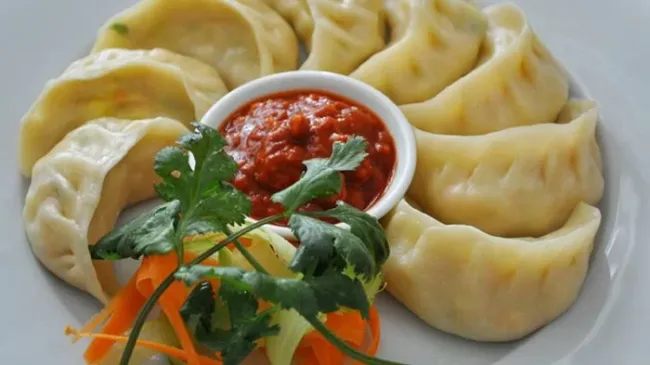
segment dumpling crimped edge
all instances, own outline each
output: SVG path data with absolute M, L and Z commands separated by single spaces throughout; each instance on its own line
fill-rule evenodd
M 564 226 L 551 234 L 538 238 L 503 238 L 489 235 L 473 227 L 464 225 L 445 225 L 418 210 L 403 200 L 383 222 L 392 253 L 383 269 L 389 292 L 424 321 L 440 330 L 478 341 L 505 341 L 519 339 L 547 324 L 567 310 L 575 301 L 587 273 L 595 236 L 600 225 L 601 215 L 597 208 L 580 203 Z
M 109 262 L 92 262 L 87 246 L 112 228 L 119 212 L 124 206 L 114 206 L 118 204 L 129 204 L 155 196 L 152 176 L 154 155 L 161 148 L 172 143 L 187 130 L 180 122 L 167 118 L 159 118 L 132 121 L 113 118 L 102 118 L 90 122 L 72 131 L 35 165 L 33 177 L 25 201 L 23 218 L 28 239 L 35 255 L 44 266 L 54 274 L 70 284 L 91 294 L 104 303 L 108 301 L 109 295 L 116 290 L 118 285 Z M 125 171 L 116 179 L 111 179 L 111 171 L 133 159 L 147 161 L 149 173 L 138 168 L 137 171 Z M 146 137 L 153 146 L 139 146 Z M 108 179 L 121 186 L 106 186 Z M 139 151 L 130 154 L 137 146 Z M 99 211 L 101 205 L 105 211 Z M 134 180 L 127 179 L 125 174 Z M 117 188 L 111 192 L 106 191 Z

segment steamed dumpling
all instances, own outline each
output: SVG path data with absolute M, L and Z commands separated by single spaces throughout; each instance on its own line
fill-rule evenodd
M 317 70 L 348 74 L 358 67 L 365 60 L 384 46 L 384 20 L 382 10 L 382 0 L 264 0 L 290 22 L 300 38 L 306 45 L 309 51 L 309 56 L 301 66 L 300 70 Z
M 488 29 L 477 68 L 448 87 L 436 96 L 424 102 L 405 105 L 400 107 L 410 123 L 419 129 L 434 133 L 469 135 L 483 134 L 515 126 L 552 122 L 568 98 L 568 81 L 563 70 L 536 37 L 520 9 L 511 4 L 490 6 L 484 10 L 488 20 Z
M 480 136 L 459 136 L 437 135 L 416 130 L 417 152 L 417 165 L 414 179 L 408 193 L 427 213 L 447 224 L 465 224 L 472 225 L 490 234 L 513 237 L 539 236 L 560 228 L 577 204 L 582 201 L 594 205 L 602 198 L 604 183 L 601 168 L 601 158 L 595 135 L 597 108 L 592 101 L 576 101 L 568 104 L 562 112 L 557 124 L 543 124 L 513 128 Z
M 403 201 L 383 221 L 392 254 L 384 266 L 384 276 L 387 282 L 387 290 L 407 307 L 427 323 L 441 330 L 474 340 L 485 341 L 505 341 L 518 339 L 547 324 L 565 311 L 574 303 L 587 273 L 590 255 L 601 218 L 599 210 L 586 204 L 578 204 L 562 228 L 539 239 L 521 238 L 502 238 L 489 235 L 473 227 L 464 225 L 444 225 Z
M 386 2 L 386 12 L 392 29 L 391 44 L 384 50 L 376 54 L 350 75 L 371 85 L 385 94 L 398 104 L 403 104 L 423 101 L 435 95 L 448 85 L 468 72 L 476 64 L 480 46 L 486 30 L 486 20 L 480 10 L 473 5 L 461 0 L 397 0 Z
M 126 206 L 154 197 L 154 184 L 157 180 L 153 167 L 154 157 L 159 150 L 174 143 L 179 136 L 187 131 L 181 122 L 166 118 L 130 121 L 112 118 L 104 118 L 92 121 L 72 131 L 35 165 L 30 187 L 26 197 L 23 216 L 28 238 L 35 255 L 51 272 L 65 281 L 89 293 L 105 303 L 118 287 L 110 262 L 102 261 L 92 262 L 87 245 L 92 244 L 112 230 L 120 211 Z
M 167 117 L 187 123 L 200 119 L 214 103 L 228 92 L 217 71 L 202 62 L 161 49 L 151 51 L 111 49 L 87 57 L 75 62 L 59 77 L 48 82 L 38 99 L 22 119 L 19 138 L 20 150 L 20 170 L 26 176 L 30 176 L 37 160 L 49 152 L 67 133 L 90 120 L 106 116 L 128 119 L 152 118 L 160 116 Z
M 276 13 L 260 0 L 144 0 L 111 18 L 100 30 L 94 49 L 96 51 L 107 48 L 123 48 L 140 49 L 165 48 L 183 55 L 194 57 L 203 61 L 219 70 L 229 88 L 233 88 L 265 75 L 296 69 L 298 60 L 298 41 L 290 26 Z

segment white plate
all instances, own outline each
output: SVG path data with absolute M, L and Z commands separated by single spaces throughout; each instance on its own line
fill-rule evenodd
M 516 2 L 523 8 L 538 34 L 590 96 L 601 104 L 601 121 L 599 130 L 606 168 L 606 194 L 602 204 L 604 220 L 590 272 L 580 298 L 570 311 L 549 326 L 525 340 L 506 344 L 480 344 L 462 340 L 437 332 L 418 320 L 386 294 L 379 298 L 383 322 L 381 356 L 413 364 L 482 365 L 486 364 L 565 365 L 641 365 L 650 363 L 650 195 L 649 182 L 650 128 L 650 72 L 648 65 L 650 54 L 650 2 L 641 0 L 521 0 Z M 0 357 L 2 364 L 26 364 L 68 365 L 81 364 L 82 346 L 72 346 L 62 332 L 66 323 L 77 327 L 100 308 L 91 298 L 61 283 L 42 268 L 32 255 L 23 231 L 21 213 L 27 184 L 19 175 L 17 165 L 18 122 L 48 79 L 59 74 L 71 61 L 86 54 L 100 25 L 111 15 L 132 4 L 134 0 L 2 0 L 0 4 L 0 109 L 6 130 L 0 136 L 1 165 L 4 177 L 0 195 L 0 233 L 4 242 L 0 246 Z

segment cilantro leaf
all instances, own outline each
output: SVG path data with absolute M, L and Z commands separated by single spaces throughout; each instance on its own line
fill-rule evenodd
M 256 347 L 256 341 L 264 337 L 274 335 L 279 332 L 279 327 L 270 325 L 272 310 L 257 314 L 258 302 L 251 294 L 237 290 L 226 282 L 220 285 L 219 297 L 215 299 L 212 284 L 204 281 L 199 283 L 189 295 L 181 310 L 181 315 L 197 343 L 200 350 L 209 355 L 219 352 L 223 363 L 228 365 L 240 364 Z
M 341 171 L 351 171 L 357 168 L 367 155 L 365 151 L 367 147 L 367 143 L 364 138 L 357 136 L 353 136 L 344 143 L 338 142 L 334 143 L 332 154 L 329 158 L 325 158 L 313 159 L 305 161 L 306 171 L 298 181 L 289 187 L 279 192 L 275 193 L 272 197 L 273 202 L 280 203 L 285 207 L 287 211 L 293 211 L 304 204 L 314 199 L 319 198 L 328 197 L 340 193 L 342 182 Z
M 226 304 L 230 318 L 231 326 L 227 338 L 227 342 L 225 348 L 219 349 L 212 347 L 211 348 L 221 352 L 222 356 L 222 360 L 224 364 L 239 364 L 252 352 L 256 349 L 256 342 L 264 337 L 275 335 L 279 333 L 279 327 L 271 324 L 271 316 L 274 311 L 265 311 L 258 314 L 258 303 L 255 297 L 249 293 L 237 290 L 227 282 L 220 286 L 219 297 Z
M 243 218 L 240 219 L 239 214 L 250 210 L 251 204 L 247 196 L 241 193 L 229 184 L 222 182 L 220 187 L 221 191 L 217 194 L 212 195 L 199 201 L 188 216 L 187 224 L 184 228 L 183 235 L 193 235 L 217 231 L 222 232 L 226 231 L 227 224 L 235 223 L 240 224 L 244 223 Z
M 374 217 L 342 201 L 338 201 L 336 207 L 324 212 L 317 212 L 312 216 L 321 217 L 331 217 L 349 225 L 351 233 L 360 238 L 366 245 L 366 246 L 373 255 L 376 264 L 379 269 L 385 263 L 388 258 L 390 251 L 385 233 L 378 220 Z
M 112 30 L 123 36 L 127 35 L 129 33 L 129 29 L 127 25 L 123 23 L 112 23 L 110 27 Z
M 296 237 L 301 243 L 289 266 L 292 271 L 304 273 L 311 268 L 320 264 L 326 264 L 339 257 L 347 264 L 353 267 L 356 273 L 371 278 L 375 276 L 377 270 L 373 256 L 362 239 L 347 230 L 301 214 L 293 214 L 289 221 L 289 226 Z
M 121 227 L 114 230 L 99 240 L 96 244 L 89 247 L 91 258 L 102 260 L 114 260 L 126 258 L 139 259 L 142 255 L 163 254 L 173 251 L 176 240 L 175 235 L 175 227 L 179 219 L 180 205 L 179 200 L 173 200 L 141 215 L 137 218 Z
M 294 308 L 299 312 L 314 315 L 318 314 L 318 306 L 313 292 L 307 283 L 301 280 L 277 278 L 255 271 L 251 272 L 247 272 L 235 267 L 214 267 L 199 265 L 181 268 L 175 275 L 176 279 L 184 281 L 187 285 L 191 285 L 205 278 L 216 279 L 220 279 L 222 283 L 228 282 L 235 289 L 248 292 L 260 298 L 278 304 L 285 309 Z
M 328 272 L 321 276 L 308 278 L 303 280 L 297 279 L 278 278 L 255 271 L 248 272 L 232 267 L 216 267 L 198 265 L 190 267 L 184 267 L 175 274 L 176 279 L 184 281 L 188 285 L 192 285 L 203 279 L 220 279 L 222 285 L 226 285 L 234 290 L 249 294 L 277 305 L 284 309 L 294 309 L 303 316 L 308 317 L 316 316 L 320 313 L 327 313 L 337 311 L 342 306 L 361 311 L 362 315 L 367 316 L 369 309 L 369 303 L 361 282 L 336 272 Z
M 319 311 L 325 313 L 334 312 L 340 309 L 341 306 L 358 310 L 363 318 L 368 318 L 370 304 L 363 285 L 359 280 L 351 278 L 340 273 L 330 272 L 322 275 L 309 278 L 305 280 L 312 288 L 319 304 Z
M 164 148 L 156 155 L 154 166 L 156 173 L 164 180 L 155 187 L 158 195 L 166 201 L 177 199 L 180 203 L 183 218 L 180 224 L 179 233 L 183 236 L 226 230 L 227 226 L 233 224 L 244 224 L 245 216 L 252 210 L 248 197 L 225 182 L 233 179 L 238 167 L 234 160 L 223 150 L 227 142 L 215 129 L 198 123 L 193 123 L 195 130 L 181 137 L 177 146 Z
M 180 313 L 188 328 L 196 337 L 200 337 L 209 333 L 212 331 L 212 319 L 215 308 L 215 304 L 214 291 L 212 285 L 205 281 L 198 284 L 192 291 L 181 308 Z

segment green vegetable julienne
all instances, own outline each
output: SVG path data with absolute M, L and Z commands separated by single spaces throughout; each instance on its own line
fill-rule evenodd
M 359 311 L 364 318 L 368 316 L 370 304 L 365 287 L 379 280 L 381 267 L 388 255 L 388 247 L 384 233 L 376 219 L 344 203 L 326 212 L 298 212 L 298 208 L 313 199 L 331 196 L 340 192 L 342 181 L 340 172 L 354 170 L 366 156 L 366 142 L 360 137 L 353 137 L 344 143 L 334 143 L 331 157 L 305 161 L 306 171 L 298 182 L 271 197 L 286 208 L 285 213 L 265 218 L 231 233 L 230 227 L 243 224 L 252 207 L 248 198 L 229 184 L 237 170 L 237 164 L 223 151 L 227 143 L 216 130 L 200 124 L 193 124 L 195 130 L 180 139 L 177 146 L 165 148 L 156 156 L 154 169 L 163 180 L 156 188 L 157 193 L 167 203 L 109 234 L 90 249 L 92 257 L 98 259 L 137 258 L 143 255 L 164 254 L 176 249 L 179 256 L 179 265 L 152 294 L 137 317 L 125 346 L 120 365 L 127 365 L 147 315 L 164 291 L 177 279 L 195 286 L 180 311 L 200 351 L 209 356 L 217 356 L 227 365 L 238 364 L 254 350 L 259 339 L 277 334 L 281 330 L 270 321 L 273 314 L 285 309 L 294 310 L 336 347 L 355 360 L 376 365 L 397 363 L 370 357 L 347 344 L 332 333 L 319 319 L 320 314 L 337 311 L 343 307 Z M 295 278 L 272 277 L 250 252 L 236 240 L 252 231 L 284 218 L 289 218 L 289 226 L 302 242 L 288 268 L 297 273 Z M 187 264 L 182 258 L 184 238 L 191 235 L 218 231 L 228 236 Z M 199 265 L 205 260 L 229 245 L 233 243 L 255 270 L 245 271 L 236 267 Z M 350 231 L 316 219 L 315 217 L 333 217 L 349 225 Z M 206 279 L 219 279 L 220 287 L 217 294 Z M 258 300 L 263 300 L 271 305 L 269 309 L 259 312 Z
M 128 34 L 129 33 L 129 29 L 127 25 L 123 23 L 112 23 L 110 27 L 112 30 L 124 36 Z

